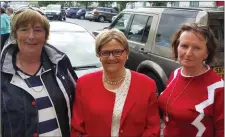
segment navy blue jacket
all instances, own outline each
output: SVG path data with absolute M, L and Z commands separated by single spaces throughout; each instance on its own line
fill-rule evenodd
M 3 137 L 31 137 L 36 134 L 38 134 L 38 111 L 36 106 L 31 104 L 35 99 L 25 90 L 21 86 L 21 79 L 16 75 L 13 63 L 13 53 L 18 49 L 15 44 L 9 43 L 3 50 L 1 54 L 1 118 L 1 132 Z M 74 99 L 75 89 L 75 81 L 77 80 L 77 76 L 74 71 L 72 67 L 68 57 L 63 53 L 59 51 L 51 45 L 45 45 L 42 51 L 42 64 L 45 71 L 41 74 L 41 78 L 49 94 L 55 108 L 57 117 L 59 123 L 59 127 L 61 131 L 63 137 L 70 137 L 70 130 L 71 110 Z

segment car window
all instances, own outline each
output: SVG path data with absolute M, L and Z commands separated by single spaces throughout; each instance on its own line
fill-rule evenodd
M 66 54 L 69 58 L 71 62 L 72 66 L 78 67 L 79 66 L 84 66 L 96 64 L 99 64 L 99 60 L 95 52 L 95 39 L 87 32 L 50 32 L 50 36 L 48 41 L 46 42 L 54 46 L 58 49 Z
M 113 24 L 109 27 L 118 29 L 124 33 L 125 33 L 125 30 L 127 26 L 129 20 L 131 16 L 131 14 L 129 13 L 123 13 L 119 14 L 115 21 L 114 20 Z
M 186 23 L 195 22 L 195 19 L 197 15 L 198 11 L 179 10 L 176 10 L 166 9 L 162 14 L 158 29 L 155 40 L 156 45 L 161 46 L 171 47 L 170 46 L 170 40 L 173 34 L 183 23 Z
M 145 29 L 148 29 L 148 33 L 149 32 L 149 28 L 146 27 L 150 27 L 151 25 L 148 26 L 147 24 L 148 22 L 149 16 L 145 15 L 140 15 L 136 14 L 138 15 L 134 15 L 134 17 L 128 32 L 128 39 L 134 41 L 144 43 L 146 42 L 147 38 L 144 38 L 142 41 L 142 38 L 143 34 L 147 35 L 149 34 L 146 34 L 147 30 L 146 31 L 145 33 L 145 30 Z M 151 20 L 152 20 L 151 18 L 149 23 L 151 24 Z M 144 40 L 146 41 L 143 41 Z

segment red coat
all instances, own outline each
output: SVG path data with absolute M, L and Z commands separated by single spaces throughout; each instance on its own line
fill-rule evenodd
M 73 113 L 71 127 L 72 125 L 71 137 L 75 137 L 80 135 L 81 133 L 87 136 L 111 136 L 111 127 L 113 110 L 115 98 L 115 93 L 111 92 L 104 88 L 102 80 L 102 71 L 97 71 L 99 72 L 92 73 L 79 78 L 76 88 L 76 96 L 75 103 L 73 107 Z M 156 93 L 156 85 L 154 81 L 146 76 L 142 74 L 135 72 L 131 71 L 131 82 L 127 97 L 126 99 L 121 117 L 120 125 L 119 136 L 160 136 L 160 120 L 158 111 L 158 107 Z

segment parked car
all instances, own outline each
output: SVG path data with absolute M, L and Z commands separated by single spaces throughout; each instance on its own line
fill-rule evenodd
M 116 28 L 120 30 L 125 34 L 128 39 L 130 50 L 130 54 L 128 59 L 126 63 L 126 67 L 130 69 L 138 72 L 143 73 L 155 80 L 158 90 L 159 95 L 164 89 L 168 78 L 173 71 L 180 66 L 178 62 L 173 60 L 172 49 L 170 45 L 170 40 L 173 33 L 184 23 L 192 22 L 196 22 L 204 25 L 208 25 L 214 32 L 219 42 L 220 46 L 217 51 L 216 56 L 215 63 L 211 67 L 219 74 L 224 78 L 224 12 L 207 9 L 187 8 L 176 8 L 172 7 L 160 8 L 150 8 L 126 9 L 125 8 L 111 24 L 108 28 Z M 97 36 L 100 31 L 96 31 L 92 33 Z
M 79 77 L 85 74 L 96 71 L 101 70 L 101 64 L 98 57 L 96 56 L 95 49 L 95 40 L 94 36 L 81 26 L 71 23 L 68 22 L 52 21 L 50 23 L 50 34 L 47 43 L 54 46 L 58 49 L 63 52 L 68 56 L 75 71 L 78 76 Z
M 82 8 L 76 7 L 70 7 L 72 8 L 68 8 L 66 13 L 66 17 L 72 18 L 76 18 L 76 15 L 77 11 L 81 9 Z
M 112 17 L 116 15 L 118 12 L 113 8 L 102 7 L 98 7 L 89 12 L 86 12 L 85 17 L 87 19 L 91 21 L 94 20 L 94 21 L 98 21 L 102 22 L 107 21 L 112 22 Z
M 76 18 L 81 19 L 85 19 L 86 9 L 84 8 L 82 8 L 78 10 L 76 14 Z
M 44 12 L 47 18 L 50 19 L 54 20 L 58 20 L 63 21 L 61 20 L 66 20 L 66 15 L 65 11 L 61 5 L 53 4 L 49 4 L 46 8 Z

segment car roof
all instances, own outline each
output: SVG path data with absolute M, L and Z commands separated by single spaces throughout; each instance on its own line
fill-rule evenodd
M 220 12 L 215 10 L 217 8 L 213 7 L 202 7 L 196 8 L 192 7 L 194 8 L 190 8 L 174 7 L 145 7 L 143 8 L 128 9 L 124 9 L 123 12 L 139 12 L 152 13 L 156 13 L 160 14 L 166 9 L 173 9 L 177 10 L 175 9 L 180 10 L 178 9 L 183 10 L 193 10 L 200 11 L 215 12 Z
M 65 32 L 86 32 L 88 31 L 84 28 L 76 24 L 68 22 L 56 21 L 50 21 L 50 31 Z

